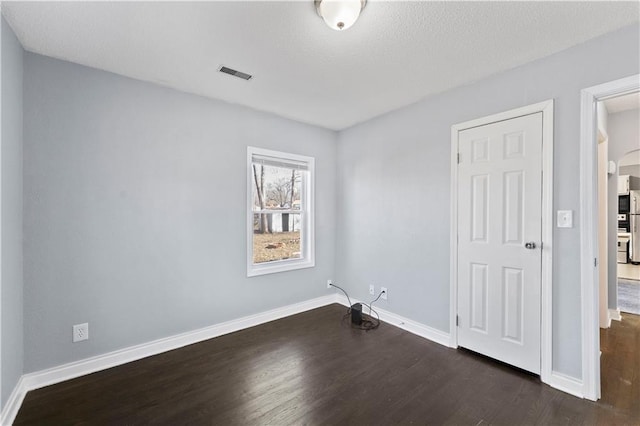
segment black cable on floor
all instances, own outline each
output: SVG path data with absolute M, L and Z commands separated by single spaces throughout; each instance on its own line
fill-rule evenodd
M 377 297 L 372 301 L 369 304 L 361 303 L 365 306 L 369 308 L 369 319 L 364 318 L 365 316 L 363 311 L 363 319 L 362 324 L 358 325 L 351 323 L 352 328 L 368 331 L 373 330 L 378 328 L 380 324 L 379 314 L 374 310 L 372 308 L 373 303 L 380 299 L 380 298 L 385 291 L 381 291 Z M 350 315 L 351 309 L 352 304 L 347 292 L 342 288 L 332 283 L 331 282 L 330 286 L 336 287 L 344 293 L 348 300 L 349 306 L 346 314 L 344 315 L 342 320 Z M 375 320 L 372 316 L 374 312 L 376 316 Z
M 347 314 L 349 314 L 351 310 L 351 306 L 352 306 L 350 299 L 346 291 L 340 287 L 332 283 L 329 284 L 329 285 L 337 288 L 343 292 L 347 298 L 349 303 L 349 307 L 347 311 Z

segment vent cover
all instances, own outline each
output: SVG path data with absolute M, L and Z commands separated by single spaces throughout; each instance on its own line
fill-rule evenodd
M 252 75 L 245 73 L 229 68 L 225 66 L 220 66 L 222 67 L 218 71 L 224 73 L 246 80 L 250 80 L 252 77 Z

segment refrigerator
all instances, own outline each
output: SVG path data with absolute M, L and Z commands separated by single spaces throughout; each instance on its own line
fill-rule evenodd
M 640 191 L 636 190 L 632 190 L 630 193 L 630 200 L 629 223 L 631 236 L 630 243 L 630 259 L 632 263 L 640 263 Z

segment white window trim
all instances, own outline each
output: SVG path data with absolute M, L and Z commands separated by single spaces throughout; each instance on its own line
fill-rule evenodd
M 247 260 L 247 276 L 249 277 L 313 267 L 315 266 L 315 208 L 314 204 L 315 194 L 315 159 L 311 157 L 247 146 L 247 200 L 246 209 L 247 219 L 246 226 L 247 244 L 246 248 Z M 302 213 L 301 248 L 305 257 L 301 259 L 290 259 L 258 264 L 253 264 L 253 214 L 253 180 L 252 161 L 253 155 L 261 155 L 281 158 L 287 160 L 308 163 L 308 178 L 303 180 L 304 190 L 302 204 L 305 210 L 295 210 L 295 214 Z

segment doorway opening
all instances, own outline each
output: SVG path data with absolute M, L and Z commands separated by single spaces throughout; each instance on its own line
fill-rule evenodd
M 616 304 L 609 302 L 609 307 L 612 312 L 612 319 L 620 319 L 621 313 L 640 315 L 640 147 L 617 159 L 617 200 L 618 212 L 616 228 L 609 230 L 617 240 L 615 274 L 610 274 L 609 286 L 618 291 L 614 295 Z M 630 133 L 620 138 L 625 151 L 630 143 L 640 146 L 640 103 L 640 92 L 623 98 L 629 98 L 629 109 L 614 114 L 613 124 Z
M 617 234 L 618 206 L 616 201 L 618 193 L 617 179 L 612 180 L 606 177 L 602 180 L 603 173 L 615 175 L 619 164 L 609 164 L 614 158 L 598 161 L 600 157 L 610 152 L 614 144 L 610 129 L 606 132 L 607 124 L 599 123 L 598 108 L 606 108 L 605 102 L 620 102 L 624 95 L 637 94 L 640 90 L 640 74 L 585 89 L 581 92 L 580 204 L 581 265 L 582 315 L 582 377 L 583 397 L 597 401 L 601 396 L 600 358 L 600 326 L 607 326 L 615 315 L 615 310 L 609 310 L 610 305 L 617 306 Z M 638 139 L 628 141 L 633 147 L 622 152 L 619 156 L 637 147 Z M 616 203 L 600 203 L 600 198 L 612 200 Z M 610 144 L 606 149 L 601 145 L 606 142 Z M 608 244 L 615 237 L 615 243 Z M 615 278 L 611 284 L 611 274 Z M 611 249 L 616 248 L 615 254 Z
M 640 230 L 638 221 L 640 217 L 640 183 L 640 92 L 635 92 L 605 99 L 597 102 L 597 140 L 598 220 L 599 298 L 599 318 L 600 328 L 609 328 L 612 320 L 621 320 L 621 312 L 640 315 Z

